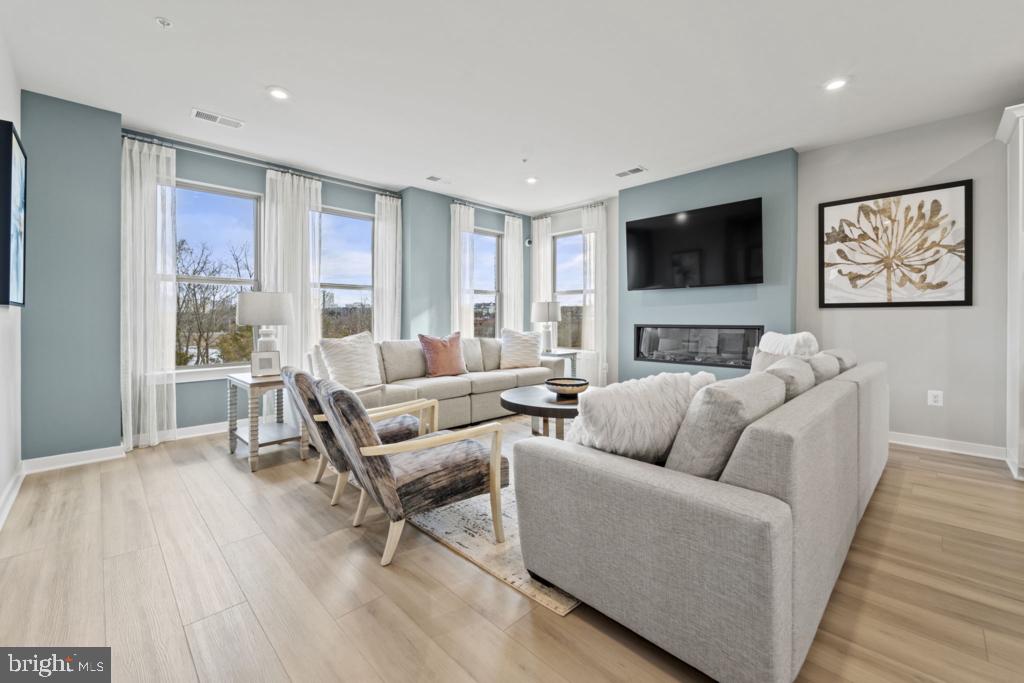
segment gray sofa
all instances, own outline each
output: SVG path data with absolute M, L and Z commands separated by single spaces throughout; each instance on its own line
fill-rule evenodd
M 855 367 L 804 392 L 745 427 L 719 480 L 706 479 L 550 438 L 531 438 L 515 444 L 513 465 L 523 555 L 527 568 L 721 682 L 791 682 L 799 673 L 861 517 L 885 465 L 888 453 L 888 389 L 884 364 L 872 363 Z
M 357 393 L 367 408 L 381 407 L 420 398 L 435 399 L 439 402 L 439 424 L 435 428 L 444 429 L 507 416 L 509 412 L 501 407 L 499 397 L 502 391 L 521 386 L 541 384 L 549 378 L 564 375 L 564 358 L 541 358 L 541 366 L 500 370 L 501 340 L 492 338 L 463 338 L 461 344 L 468 372 L 462 375 L 443 377 L 427 377 L 426 361 L 419 340 L 396 340 L 375 343 L 381 377 L 384 383 L 376 387 L 357 389 Z M 323 379 L 324 372 L 317 372 L 310 357 L 310 372 Z

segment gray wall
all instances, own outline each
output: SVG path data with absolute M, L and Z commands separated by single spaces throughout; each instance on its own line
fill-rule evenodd
M 23 138 L 29 157 L 26 306 L 22 318 L 22 459 L 116 446 L 120 443 L 119 344 L 121 115 L 25 91 L 22 95 Z
M 1005 446 L 1006 232 L 1006 146 L 993 139 L 1001 111 L 989 111 L 802 153 L 799 166 L 799 242 L 797 308 L 797 328 L 812 331 L 825 347 L 838 346 L 853 348 L 861 358 L 887 362 L 891 389 L 891 430 L 898 432 L 997 446 Z M 973 178 L 974 306 L 962 307 L 818 309 L 818 203 L 962 179 Z M 926 406 L 926 392 L 932 388 L 945 391 L 945 406 L 940 408 Z
M 638 361 L 633 360 L 633 324 L 761 324 L 769 331 L 792 332 L 795 317 L 797 189 L 797 153 L 789 149 L 623 190 L 619 192 L 618 213 L 619 360 L 618 375 L 619 381 L 670 371 L 708 371 L 720 378 L 736 376 L 747 371 Z M 764 284 L 650 291 L 627 291 L 625 225 L 627 221 L 753 198 L 763 197 Z
M 450 284 L 450 239 L 451 221 L 450 206 L 454 198 L 416 188 L 407 188 L 401 192 L 403 200 L 403 273 L 402 338 L 411 338 L 420 333 L 443 337 L 452 332 Z M 504 232 L 504 214 L 477 209 L 475 213 L 476 226 Z M 530 251 L 522 244 L 517 247 L 523 250 L 525 316 L 529 316 L 530 292 Z M 523 222 L 523 239 L 532 234 L 530 217 L 522 216 Z

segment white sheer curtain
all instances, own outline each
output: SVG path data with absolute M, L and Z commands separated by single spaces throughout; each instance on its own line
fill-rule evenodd
M 400 198 L 392 196 L 376 194 L 373 253 L 373 335 L 376 340 L 396 340 L 401 338 L 402 258 L 402 203 Z
M 175 439 L 176 419 L 175 367 L 176 317 L 175 149 L 125 138 L 122 149 L 121 190 L 121 400 L 123 443 L 125 450 L 155 445 L 162 440 Z
M 501 277 L 501 326 L 520 331 L 524 330 L 524 272 L 523 249 L 523 223 L 520 217 L 506 215 L 504 222 Z
M 264 218 L 260 240 L 259 280 L 261 290 L 271 292 L 286 292 L 292 295 L 293 315 L 292 325 L 278 327 L 277 334 L 282 366 L 304 367 L 303 357 L 320 338 L 319 264 L 320 260 L 319 235 L 319 213 L 321 209 L 321 181 L 290 173 L 268 170 L 266 174 L 266 190 L 264 206 Z
M 451 331 L 460 331 L 463 338 L 474 337 L 474 323 L 473 310 L 474 290 L 472 280 L 474 253 L 474 245 L 472 236 L 475 226 L 475 212 L 473 207 L 453 202 L 451 206 Z
M 605 386 L 607 378 L 607 280 L 605 260 L 607 234 L 606 225 L 606 210 L 603 202 L 581 208 L 581 223 L 584 236 L 584 287 L 583 316 L 583 350 L 579 356 L 578 370 L 581 376 L 598 386 Z
M 548 301 L 553 300 L 553 254 L 551 217 L 532 219 L 532 237 L 531 284 L 531 297 L 533 302 Z

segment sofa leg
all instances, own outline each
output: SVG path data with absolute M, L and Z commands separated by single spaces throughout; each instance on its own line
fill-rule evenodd
M 404 527 L 405 519 L 395 522 L 391 522 L 389 528 L 387 539 L 381 561 L 381 566 L 388 566 L 391 562 L 398 545 Z
M 337 505 L 343 491 L 348 481 L 349 475 L 349 471 L 344 472 L 339 472 L 331 501 L 331 506 Z
M 369 503 L 369 497 L 365 489 L 361 490 L 360 497 L 355 515 L 353 519 L 353 526 L 357 527 L 361 525 L 364 519 Z
M 319 483 L 321 480 L 326 470 L 327 464 L 327 459 L 326 455 L 321 453 L 319 457 L 319 461 L 317 471 L 312 483 Z

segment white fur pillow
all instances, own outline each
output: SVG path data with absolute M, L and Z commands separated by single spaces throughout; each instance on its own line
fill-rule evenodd
M 541 338 L 539 332 L 521 332 L 504 327 L 501 331 L 501 344 L 500 369 L 507 369 L 533 367 L 540 367 Z
M 363 332 L 338 339 L 320 339 L 320 347 L 330 379 L 339 383 L 349 389 L 358 389 L 383 383 L 377 358 L 377 352 L 371 332 Z
M 607 452 L 663 466 L 686 412 L 689 403 L 698 390 L 714 382 L 714 376 L 705 371 L 693 376 L 688 373 L 666 373 L 590 389 L 579 395 L 579 416 L 574 419 L 566 437 L 568 441 Z
M 780 356 L 796 356 L 802 358 L 808 358 L 818 353 L 819 349 L 817 340 L 811 332 L 800 332 L 786 335 L 774 332 L 766 332 L 761 338 L 759 344 L 760 350 Z

